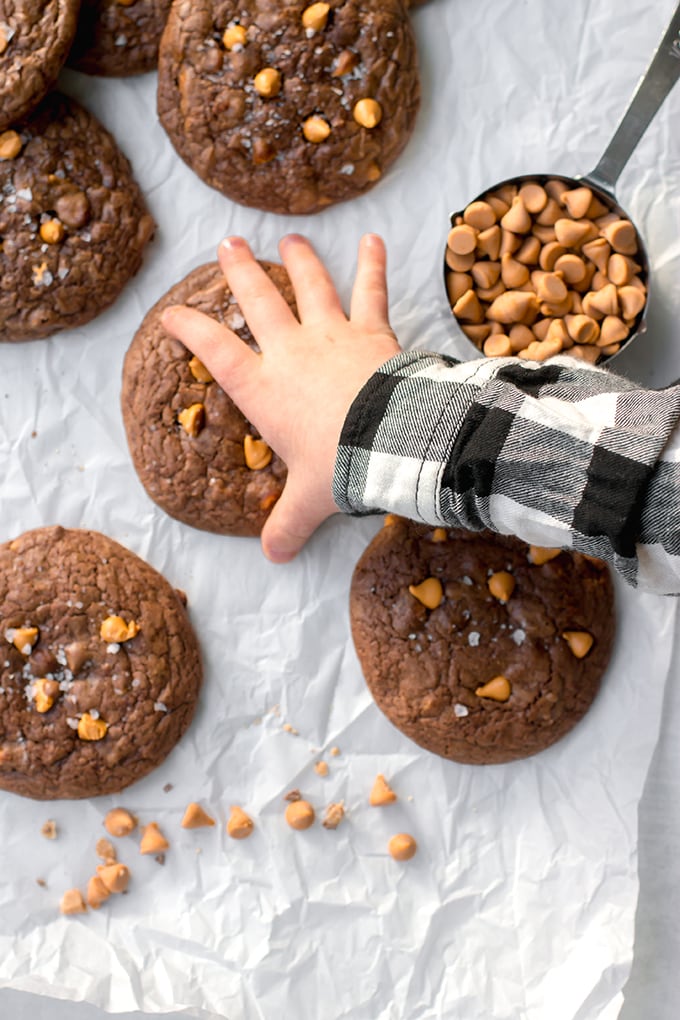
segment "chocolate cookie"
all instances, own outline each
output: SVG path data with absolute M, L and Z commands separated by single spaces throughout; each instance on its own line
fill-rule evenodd
M 283 462 L 271 451 L 202 364 L 179 341 L 167 335 L 160 323 L 161 312 L 168 306 L 180 303 L 199 309 L 234 330 L 246 343 L 255 344 L 217 262 L 198 267 L 165 295 L 146 315 L 125 357 L 121 404 L 133 464 L 149 496 L 171 516 L 195 527 L 218 533 L 247 536 L 258 536 L 271 509 L 282 492 L 287 472 Z M 295 308 L 292 287 L 283 266 L 261 263 L 290 305 Z
M 146 775 L 166 757 L 191 722 L 202 677 L 200 652 L 180 595 L 151 567 L 112 540 L 96 532 L 49 527 L 33 530 L 0 547 L 0 642 L 4 643 L 0 665 L 0 788 L 37 799 L 80 798 L 117 792 Z
M 174 0 L 159 51 L 158 115 L 180 156 L 209 184 L 242 204 L 279 213 L 309 213 L 362 194 L 376 183 L 405 146 L 413 128 L 420 97 L 415 41 L 402 0 L 338 0 L 310 4 L 287 0 Z
M 30 112 L 53 86 L 69 52 L 76 29 L 79 0 L 4 0 L 0 0 L 0 133 Z
M 396 519 L 376 536 L 356 566 L 351 587 L 350 612 L 355 645 L 371 694 L 393 724 L 421 746 L 443 757 L 470 764 L 498 763 L 529 756 L 551 745 L 575 725 L 592 703 L 610 656 L 614 633 L 613 589 L 607 566 L 577 553 L 552 551 L 549 561 L 517 539 L 493 534 L 429 528 Z
M 88 322 L 116 299 L 128 279 L 138 270 L 145 247 L 155 228 L 128 162 L 109 133 L 78 102 L 53 92 L 31 116 L 0 137 L 0 309 L 0 339 L 7 341 L 33 340 Z
M 158 48 L 171 0 L 83 0 L 74 45 L 68 59 L 69 66 L 90 74 L 109 76 L 124 76 L 142 73 L 155 69 L 158 59 Z

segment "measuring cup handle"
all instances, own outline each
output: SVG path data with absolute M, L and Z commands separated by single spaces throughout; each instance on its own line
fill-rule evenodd
M 647 70 L 641 81 L 619 126 L 597 165 L 587 178 L 604 190 L 613 193 L 615 183 L 646 129 L 680 75 L 680 8 L 679 4 Z

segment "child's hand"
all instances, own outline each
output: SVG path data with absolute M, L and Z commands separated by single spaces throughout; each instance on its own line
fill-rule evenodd
M 299 320 L 255 260 L 245 240 L 236 237 L 225 240 L 218 251 L 221 268 L 262 353 L 256 354 L 234 333 L 202 313 L 177 305 L 163 312 L 163 327 L 195 353 L 289 469 L 286 485 L 261 533 L 264 553 L 276 563 L 292 560 L 316 528 L 337 509 L 331 494 L 336 451 L 345 417 L 355 396 L 374 371 L 400 349 L 389 326 L 384 245 L 379 236 L 367 235 L 361 239 L 349 320 L 344 313 L 331 278 L 308 242 L 297 234 L 282 239 L 279 250 L 296 294 Z

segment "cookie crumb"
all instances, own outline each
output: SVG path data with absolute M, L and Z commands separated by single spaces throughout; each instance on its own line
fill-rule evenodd
M 46 839 L 53 840 L 57 838 L 58 832 L 56 823 L 54 820 L 48 819 L 41 828 L 41 833 Z
M 344 801 L 330 803 L 327 807 L 322 824 L 324 828 L 335 830 L 345 816 Z

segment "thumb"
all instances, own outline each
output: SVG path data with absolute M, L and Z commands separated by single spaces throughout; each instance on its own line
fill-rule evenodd
M 322 498 L 318 490 L 318 486 L 310 486 L 302 482 L 298 482 L 295 474 L 289 473 L 282 495 L 274 506 L 262 530 L 261 543 L 265 556 L 275 563 L 286 563 L 294 558 L 321 523 L 337 510 L 329 493 L 327 499 Z

